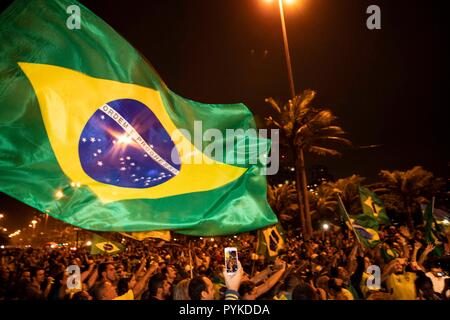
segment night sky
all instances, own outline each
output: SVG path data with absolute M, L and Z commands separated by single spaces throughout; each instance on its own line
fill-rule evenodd
M 285 6 L 287 29 L 292 61 L 296 91 L 309 88 L 319 91 L 314 103 L 317 107 L 328 107 L 339 117 L 338 122 L 348 134 L 348 138 L 357 146 L 382 145 L 376 148 L 356 149 L 343 148 L 343 158 L 307 157 L 307 165 L 324 164 L 337 179 L 356 173 L 373 180 L 381 169 L 404 170 L 420 165 L 440 176 L 449 177 L 450 154 L 448 141 L 447 92 L 447 64 L 448 52 L 445 48 L 448 39 L 445 12 L 440 1 L 384 0 L 297 0 L 298 4 Z M 271 5 L 263 0 L 185 0 L 117 1 L 80 1 L 102 18 L 142 53 L 151 63 L 171 90 L 184 97 L 204 103 L 228 103 L 243 102 L 253 111 L 260 124 L 264 116 L 271 114 L 271 107 L 263 101 L 270 96 L 281 102 L 289 99 L 289 88 L 283 50 L 279 12 L 275 1 Z M 0 194 L 0 210 L 8 214 L 7 226 L 25 223 L 32 214 L 32 209 Z M 366 26 L 366 7 L 374 3 L 381 7 L 382 30 L 368 30 Z M 3 1 L 0 10 L 4 9 L 10 1 Z

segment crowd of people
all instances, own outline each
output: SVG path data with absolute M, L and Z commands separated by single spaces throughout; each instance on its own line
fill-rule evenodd
M 449 236 L 441 238 L 440 248 L 442 252 L 437 255 L 437 247 L 425 241 L 424 232 L 420 228 L 411 233 L 406 227 L 389 226 L 381 229 L 379 233 L 382 240 L 375 248 L 367 248 L 356 240 L 351 231 L 341 229 L 334 232 L 318 232 L 311 240 L 305 240 L 294 233 L 285 234 L 285 247 L 273 258 L 256 254 L 256 236 L 249 233 L 231 237 L 221 237 L 214 240 L 193 238 L 163 243 L 152 240 L 141 242 L 129 240 L 125 250 L 115 255 L 90 255 L 87 247 L 75 251 L 64 248 L 9 248 L 1 250 L 0 300 L 238 300 L 358 300 L 450 300 L 450 283 L 448 259 L 450 255 Z M 238 267 L 236 273 L 227 273 L 224 267 L 224 247 L 236 247 L 238 251 Z M 69 284 L 73 278 L 69 266 L 79 266 L 81 286 L 75 288 Z

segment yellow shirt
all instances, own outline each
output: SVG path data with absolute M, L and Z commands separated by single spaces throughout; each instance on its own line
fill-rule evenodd
M 354 300 L 353 294 L 347 289 L 343 288 L 342 287 L 342 291 L 344 295 L 347 299 L 348 300 Z
M 285 294 L 284 293 L 280 293 L 282 294 L 276 295 L 272 298 L 275 300 L 288 300 Z
M 393 289 L 393 300 L 416 300 L 416 289 L 415 287 L 416 273 L 406 272 L 406 273 L 398 275 L 394 273 L 391 274 L 386 281 L 387 286 L 389 290 Z
M 369 291 L 369 288 L 367 286 L 367 281 L 370 275 L 367 273 L 365 272 L 364 271 L 361 279 L 360 288 L 363 295 L 364 296 L 359 299 L 366 298 Z
M 112 300 L 134 300 L 134 294 L 132 290 L 130 289 L 128 292 L 123 295 L 119 296 L 118 296 Z

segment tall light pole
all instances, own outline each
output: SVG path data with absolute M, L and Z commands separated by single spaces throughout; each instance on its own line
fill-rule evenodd
M 283 0 L 278 0 L 278 2 L 280 13 L 281 24 L 282 28 L 283 40 L 285 54 L 285 58 L 288 72 L 289 84 L 290 88 L 291 98 L 295 98 L 295 89 L 293 75 L 291 61 L 288 42 L 286 27 L 285 20 L 283 4 Z
M 301 223 L 303 231 L 307 240 L 312 233 L 311 218 L 309 212 L 310 212 L 309 207 L 308 191 L 306 190 L 307 182 L 305 171 L 305 165 L 304 152 L 302 148 L 299 148 L 297 155 L 294 150 L 295 165 L 297 169 L 297 190 L 299 199 Z M 278 4 L 280 13 L 284 49 L 290 89 L 291 99 L 295 99 L 295 88 L 290 54 L 287 35 L 283 2 L 288 0 L 278 0 Z M 296 0 L 289 0 L 291 4 Z

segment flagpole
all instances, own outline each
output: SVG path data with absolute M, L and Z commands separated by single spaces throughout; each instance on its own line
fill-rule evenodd
M 254 259 L 253 261 L 251 274 L 252 278 L 254 274 L 255 264 L 256 261 Z
M 431 207 L 432 211 L 431 209 L 432 216 L 432 219 L 434 219 L 434 214 L 433 216 L 434 210 L 435 198 L 433 195 L 432 200 L 432 209 Z
M 431 223 L 430 229 L 431 231 L 431 236 L 435 235 L 434 239 L 435 237 L 436 239 L 436 236 L 433 231 L 434 227 L 433 229 L 433 222 L 435 222 L 434 217 L 434 210 L 435 198 L 433 195 L 432 200 L 431 215 L 431 219 L 430 223 Z M 437 240 L 438 242 L 437 238 L 434 242 L 434 244 L 437 244 Z M 435 226 L 437 225 L 435 224 L 434 224 Z
M 190 276 L 192 280 L 193 278 L 193 267 L 192 262 L 191 247 L 191 240 L 189 240 L 189 255 L 190 271 Z
M 350 226 L 354 233 L 356 237 L 356 238 L 361 245 L 361 242 L 358 235 L 357 234 L 353 227 L 353 225 L 348 214 L 346 209 L 343 203 L 341 198 L 340 197 L 338 193 L 337 198 L 338 196 L 338 202 L 339 200 L 340 204 L 344 210 L 344 214 L 345 213 L 350 224 Z

